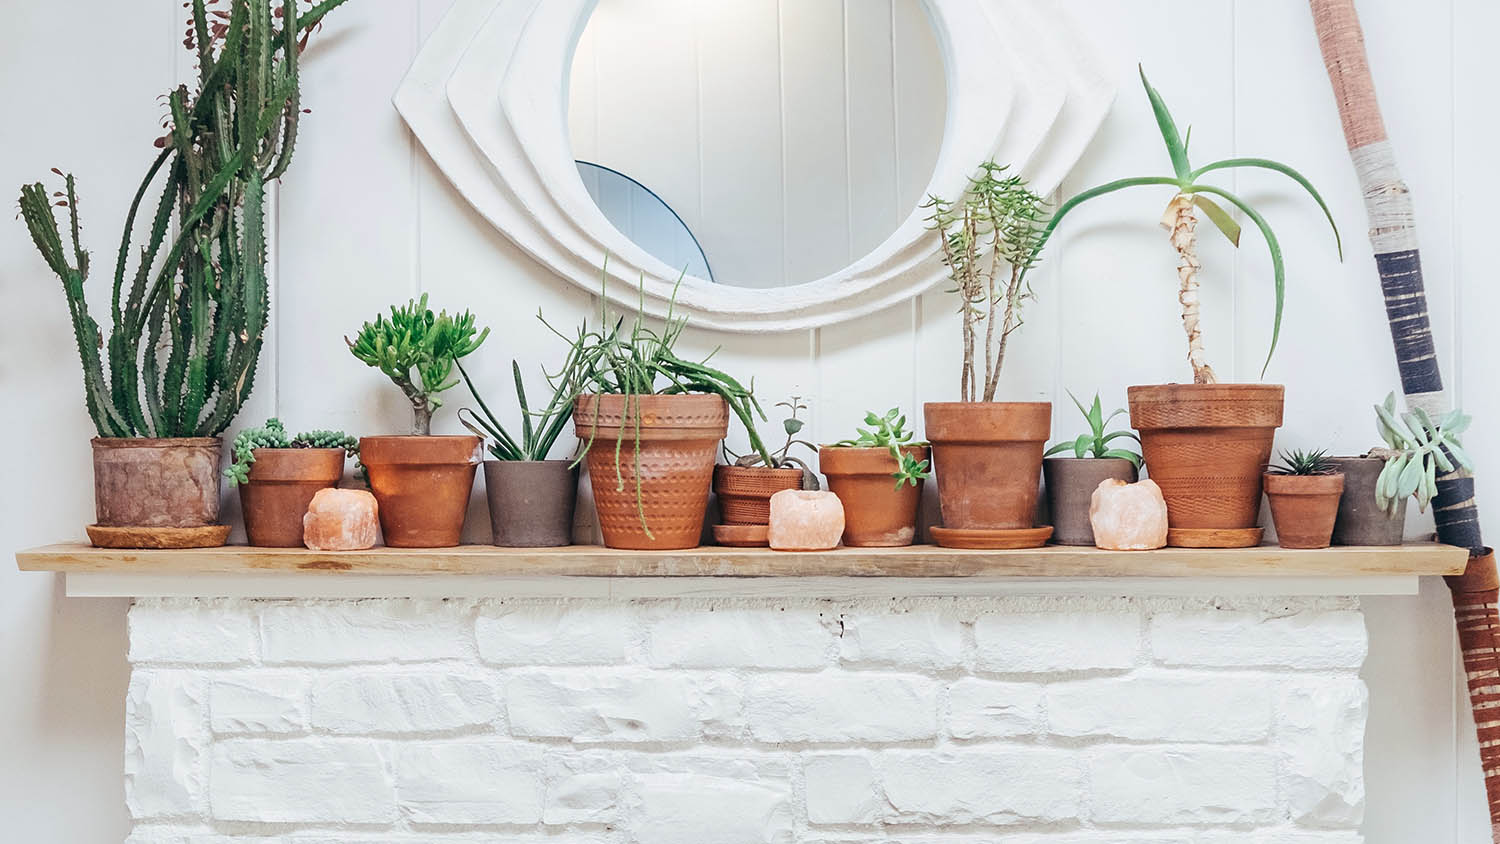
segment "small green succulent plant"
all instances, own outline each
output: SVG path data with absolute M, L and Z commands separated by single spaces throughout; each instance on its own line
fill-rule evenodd
M 1394 517 L 1399 502 L 1409 496 L 1415 496 L 1420 510 L 1424 511 L 1437 492 L 1436 478 L 1439 471 L 1446 473 L 1455 471 L 1456 465 L 1472 472 L 1473 463 L 1461 445 L 1460 437 L 1472 419 L 1457 408 L 1435 421 L 1420 407 L 1397 416 L 1394 393 L 1390 393 L 1382 404 L 1375 406 L 1378 430 L 1392 452 L 1376 483 L 1377 504 Z
M 920 460 L 903 449 L 908 446 L 922 446 L 926 443 L 912 441 L 914 434 L 905 430 L 906 418 L 897 408 L 892 408 L 883 415 L 868 411 L 863 420 L 868 427 L 857 427 L 857 437 L 833 443 L 833 447 L 872 447 L 888 449 L 899 467 L 893 474 L 897 489 L 908 482 L 914 487 L 929 475 L 930 460 Z
M 254 451 L 258 448 L 341 448 L 349 456 L 357 458 L 359 454 L 358 439 L 341 431 L 317 430 L 300 433 L 293 437 L 289 437 L 282 422 L 274 417 L 267 420 L 264 426 L 254 427 L 243 430 L 236 437 L 232 446 L 234 461 L 224 472 L 231 486 L 247 483 L 251 467 L 255 461 Z
M 365 322 L 354 340 L 345 339 L 353 355 L 368 365 L 378 369 L 402 389 L 413 409 L 413 434 L 429 435 L 431 431 L 431 414 L 443 404 L 439 394 L 457 385 L 459 380 L 453 373 L 457 360 L 475 351 L 489 335 L 489 329 L 478 330 L 474 316 L 468 311 L 451 316 L 445 310 L 436 314 L 427 307 L 428 297 L 424 293 L 419 300 L 413 300 L 404 306 L 390 308 L 390 318 L 378 314 L 373 322 Z
M 1318 476 L 1336 474 L 1339 469 L 1326 450 L 1311 451 L 1295 449 L 1293 450 L 1283 450 L 1280 455 L 1281 463 L 1269 466 L 1268 473 L 1276 475 L 1299 476 Z
M 1071 450 L 1076 458 L 1116 458 L 1129 460 L 1138 470 L 1142 463 L 1141 455 L 1127 449 L 1110 447 L 1110 443 L 1121 438 L 1128 438 L 1139 442 L 1139 438 L 1133 431 L 1125 430 L 1106 432 L 1109 422 L 1127 411 L 1122 408 L 1115 409 L 1107 417 L 1103 414 L 1101 400 L 1097 393 L 1088 409 L 1069 391 L 1068 395 L 1088 422 L 1090 429 L 1073 440 L 1059 442 L 1045 452 L 1045 456 L 1051 456 Z

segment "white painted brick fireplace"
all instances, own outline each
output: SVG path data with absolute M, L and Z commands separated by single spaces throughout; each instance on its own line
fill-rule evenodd
M 135 844 L 259 842 L 535 842 L 703 844 L 742 842 L 1006 844 L 1351 844 L 1362 840 L 1365 626 L 1356 599 L 1003 597 L 856 601 L 692 600 L 140 600 L 131 611 L 125 782 Z

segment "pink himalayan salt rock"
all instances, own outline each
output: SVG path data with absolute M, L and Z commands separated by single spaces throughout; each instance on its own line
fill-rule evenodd
M 845 527 L 845 516 L 842 503 L 834 493 L 826 491 L 789 490 L 780 490 L 771 496 L 768 534 L 770 547 L 774 550 L 793 551 L 813 551 L 833 549 L 838 546 Z
M 310 549 L 320 551 L 348 551 L 369 549 L 377 543 L 378 535 L 377 502 L 369 491 L 347 489 L 325 488 L 315 494 L 303 519 L 305 545 Z
M 1099 484 L 1091 497 L 1090 520 L 1097 547 L 1108 550 L 1149 550 L 1166 546 L 1168 524 L 1166 505 L 1159 486 L 1149 479 L 1132 484 L 1116 479 L 1106 479 Z

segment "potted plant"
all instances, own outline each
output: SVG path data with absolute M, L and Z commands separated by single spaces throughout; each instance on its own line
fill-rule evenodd
M 1180 134 L 1164 100 L 1140 72 L 1174 171 L 1171 175 L 1125 178 L 1087 190 L 1063 203 L 1046 226 L 1043 244 L 1068 213 L 1090 199 L 1130 187 L 1163 185 L 1174 191 L 1163 220 L 1178 256 L 1179 301 L 1194 383 L 1129 387 L 1130 423 L 1140 434 L 1144 458 L 1168 505 L 1170 545 L 1234 547 L 1259 543 L 1258 519 L 1263 472 L 1270 458 L 1274 430 L 1281 425 L 1284 389 L 1280 384 L 1220 384 L 1208 362 L 1201 330 L 1196 227 L 1199 209 L 1237 247 L 1241 226 L 1211 196 L 1228 202 L 1255 223 L 1267 243 L 1274 270 L 1275 311 L 1267 367 L 1278 341 L 1283 309 L 1285 273 L 1279 241 L 1261 213 L 1236 194 L 1200 180 L 1211 172 L 1243 167 L 1266 169 L 1288 176 L 1310 194 L 1334 226 L 1326 205 L 1307 179 L 1287 165 L 1260 158 L 1228 158 L 1193 169 L 1188 160 L 1188 140 Z
M 939 234 L 943 258 L 959 298 L 963 355 L 959 402 L 930 402 L 924 405 L 926 435 L 932 444 L 943 526 L 932 530 L 934 541 L 950 547 L 1029 547 L 1044 544 L 1051 528 L 1035 529 L 1034 524 L 1043 450 L 1050 433 L 1051 402 L 996 402 L 995 398 L 1009 336 L 1020 327 L 1022 304 L 1031 295 L 1024 281 L 1025 270 L 1037 261 L 1044 241 L 1044 202 L 1019 176 L 1007 175 L 1004 167 L 987 161 L 970 181 L 964 197 L 952 202 L 933 196 L 924 207 L 932 209 L 928 224 Z
M 451 547 L 459 544 L 476 468 L 482 459 L 481 438 L 472 435 L 440 436 L 431 435 L 431 415 L 442 403 L 440 394 L 459 383 L 453 372 L 456 361 L 477 349 L 488 335 L 490 329 L 477 330 L 473 314 L 432 313 L 426 295 L 401 307 L 391 306 L 389 318 L 378 314 L 373 322 L 364 323 L 353 342 L 345 338 L 353 356 L 384 373 L 408 397 L 414 415 L 411 435 L 362 437 L 360 451 L 372 492 L 377 500 L 382 532 L 387 545 L 397 547 Z
M 1374 482 L 1374 507 L 1387 516 L 1384 538 L 1391 541 L 1367 544 L 1400 544 L 1406 499 L 1414 496 L 1422 513 L 1436 495 L 1438 474 L 1453 472 L 1458 467 L 1472 471 L 1473 463 L 1462 446 L 1461 436 L 1472 420 L 1458 408 L 1435 420 L 1420 406 L 1398 416 L 1394 393 L 1388 395 L 1383 404 L 1375 406 L 1379 430 L 1388 448 L 1372 450 L 1384 463 Z M 1370 519 L 1358 519 L 1354 525 L 1344 526 L 1343 539 L 1362 539 L 1360 524 Z M 1345 518 L 1345 505 L 1341 500 L 1340 517 Z
M 263 547 L 303 547 L 303 519 L 314 496 L 319 490 L 337 486 L 343 475 L 345 455 L 358 457 L 358 440 L 340 431 L 316 430 L 289 437 L 281 421 L 272 417 L 262 426 L 242 430 L 233 441 L 233 462 L 224 472 L 231 486 L 238 486 L 249 545 Z
M 788 489 L 819 490 L 817 476 L 804 461 L 789 454 L 792 446 L 802 446 L 816 453 L 817 447 L 811 443 L 797 438 L 805 423 L 797 415 L 808 407 L 799 396 L 792 396 L 789 400 L 777 403 L 777 407 L 786 408 L 789 416 L 781 423 L 787 438 L 781 448 L 770 455 L 771 463 L 753 451 L 744 455 L 734 454 L 725 444 L 722 448 L 729 462 L 715 466 L 713 488 L 719 501 L 722 523 L 714 528 L 715 540 L 724 545 L 761 546 L 767 544 L 771 497 L 777 492 Z
M 1272 466 L 1264 476 L 1264 485 L 1270 504 L 1279 544 L 1282 548 L 1305 549 L 1327 548 L 1330 543 L 1341 494 L 1344 488 L 1344 477 L 1323 451 L 1311 451 L 1282 451 L 1281 464 Z
M 716 455 L 727 428 L 731 409 L 747 428 L 752 449 L 768 466 L 775 461 L 755 430 L 752 415 L 766 418 L 752 392 L 726 373 L 699 362 L 682 359 L 673 350 L 688 320 L 675 317 L 670 306 L 662 328 L 647 327 L 642 309 L 627 328 L 623 318 L 611 320 L 602 294 L 600 329 L 582 328 L 572 341 L 579 356 L 581 394 L 576 398 L 573 417 L 576 435 L 584 442 L 584 452 L 604 543 L 613 549 L 676 550 L 696 547 L 702 534 Z
M 188 43 L 200 66 L 196 92 L 181 84 L 167 95 L 167 133 L 156 142 L 160 150 L 137 190 L 126 218 L 113 274 L 107 341 L 90 311 L 84 289 L 91 263 L 82 245 L 75 178 L 64 175 L 64 188 L 50 195 L 40 182 L 21 188 L 20 213 L 47 265 L 62 281 L 83 370 L 86 405 L 99 435 L 93 441 L 97 524 L 88 529 L 94 544 L 113 547 L 198 547 L 223 544 L 230 528 L 218 524 L 220 436 L 251 392 L 268 313 L 264 211 L 266 185 L 287 172 L 299 121 L 297 57 L 302 39 L 339 0 L 303 14 L 289 8 L 277 19 L 273 0 L 232 0 L 227 11 L 193 6 Z M 71 249 L 64 246 L 52 207 L 67 208 Z M 145 231 L 137 226 L 137 214 L 148 193 L 158 197 Z
M 1070 397 L 1089 425 L 1089 431 L 1072 440 L 1058 443 L 1045 452 L 1043 467 L 1047 496 L 1054 529 L 1052 541 L 1058 544 L 1092 546 L 1096 544 L 1089 516 L 1093 493 L 1104 480 L 1113 479 L 1128 483 L 1136 482 L 1141 462 L 1140 455 L 1127 449 L 1110 447 L 1110 443 L 1120 438 L 1139 439 L 1133 432 L 1126 430 L 1107 432 L 1110 421 L 1127 412 L 1121 407 L 1107 416 L 1103 414 L 1101 401 L 1097 393 L 1087 409 L 1069 392 Z M 1052 456 L 1072 451 L 1072 457 Z
M 922 481 L 929 476 L 930 449 L 927 443 L 913 442 L 913 434 L 905 429 L 906 417 L 895 407 L 881 415 L 869 411 L 863 419 L 867 427 L 856 428 L 857 437 L 818 448 L 820 469 L 828 478 L 829 489 L 843 502 L 845 514 L 843 544 L 855 547 L 890 547 L 911 545 L 915 539 Z
M 577 395 L 580 348 L 572 345 L 559 372 L 546 376 L 553 394 L 543 409 L 533 412 L 529 406 L 519 364 L 513 360 L 512 372 L 520 414 L 520 438 L 514 437 L 487 406 L 462 364 L 457 365 L 483 416 L 475 416 L 472 422 L 463 418 L 464 408 L 459 411 L 461 423 L 486 440 L 492 459 L 484 460 L 485 482 L 494 544 L 503 547 L 553 547 L 571 545 L 573 516 L 577 492 L 576 463 L 572 458 L 548 459 L 556 441 L 572 417 L 574 400 Z

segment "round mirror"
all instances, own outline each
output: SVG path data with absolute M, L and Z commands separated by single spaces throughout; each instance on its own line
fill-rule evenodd
M 942 56 L 921 0 L 599 0 L 575 50 L 569 86 L 569 133 L 584 185 L 614 227 L 648 253 L 698 279 L 743 287 L 774 288 L 810 282 L 845 268 L 886 240 L 922 203 L 942 144 L 947 98 Z

